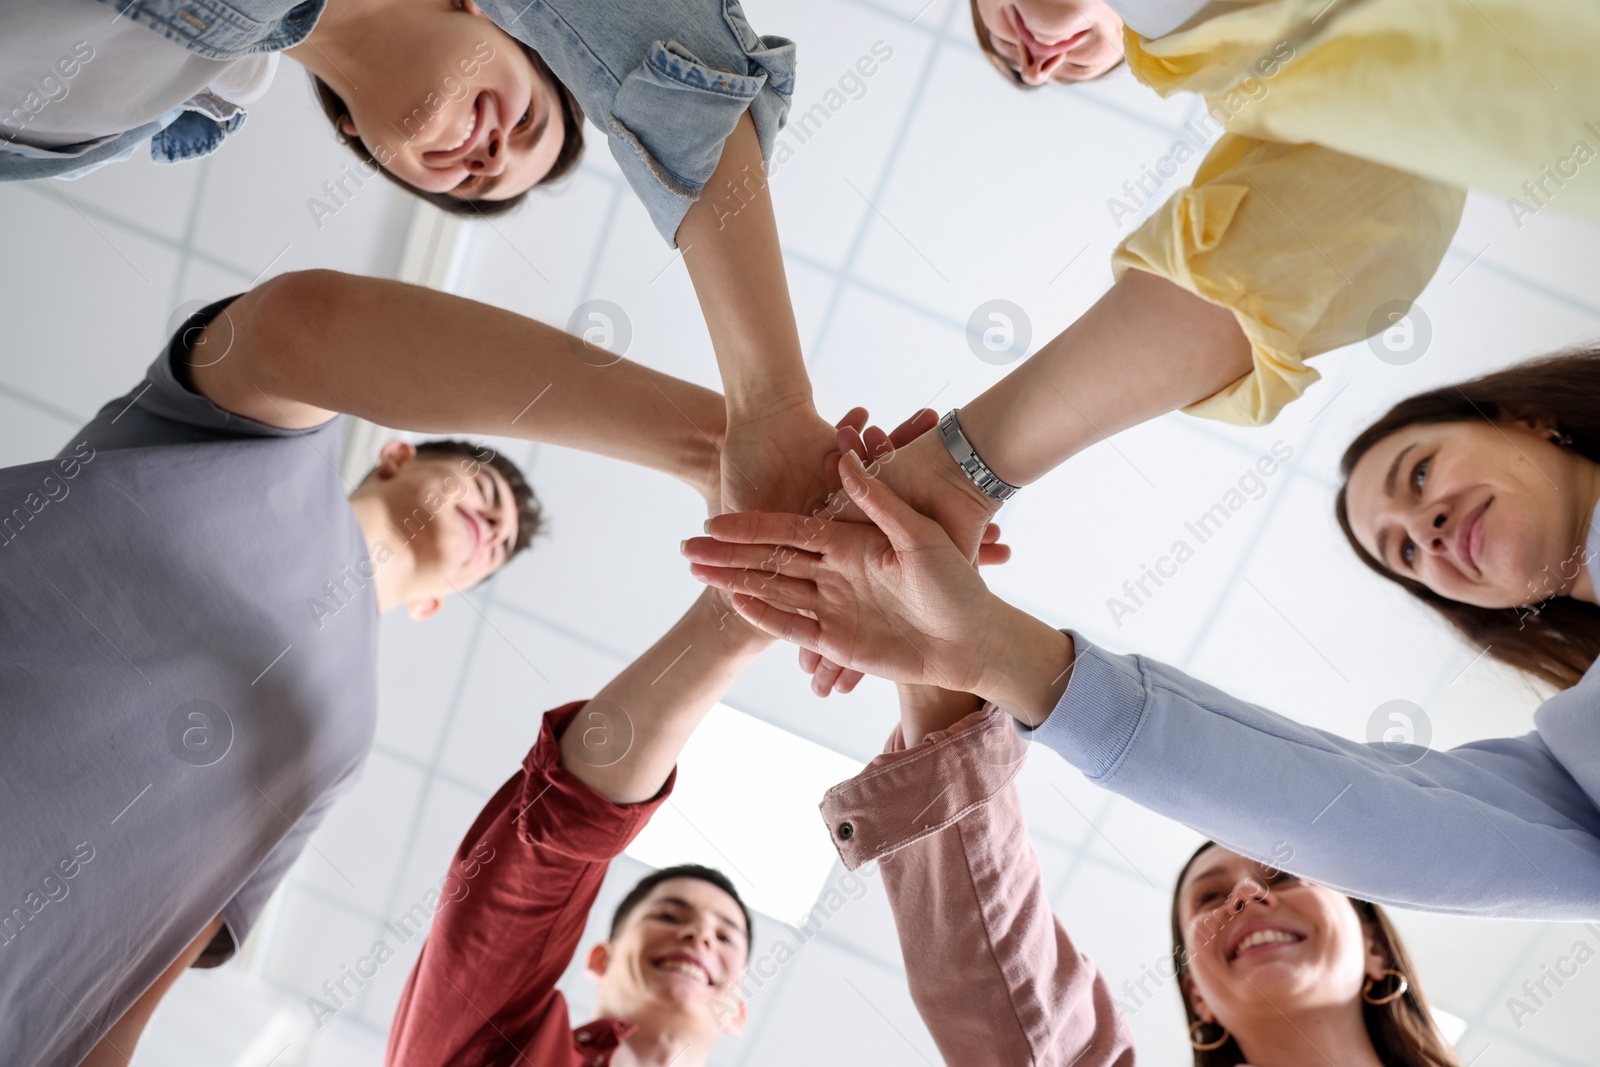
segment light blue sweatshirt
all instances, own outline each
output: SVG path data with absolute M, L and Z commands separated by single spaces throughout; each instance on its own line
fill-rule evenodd
M 1236 698 L 1146 657 L 1108 654 L 1074 633 L 1078 656 L 1068 688 L 1052 714 L 1035 731 L 1020 731 L 1056 751 L 1096 783 L 1193 828 L 1235 851 L 1361 899 L 1385 905 L 1476 916 L 1573 921 L 1600 920 L 1600 668 L 1591 668 L 1576 686 L 1549 698 L 1535 713 L 1535 730 L 1523 736 L 1477 741 L 1448 751 L 1428 751 L 1408 767 L 1384 743 L 1364 744 L 1309 727 Z

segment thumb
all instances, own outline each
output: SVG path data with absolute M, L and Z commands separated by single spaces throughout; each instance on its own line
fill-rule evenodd
M 880 528 L 897 551 L 910 547 L 917 538 L 917 525 L 928 520 L 905 502 L 881 481 L 869 475 L 858 457 L 852 453 L 841 457 L 839 468 L 845 491 L 871 522 Z

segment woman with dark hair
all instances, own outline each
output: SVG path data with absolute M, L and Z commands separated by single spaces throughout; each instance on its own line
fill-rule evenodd
M 1075 322 L 963 409 L 950 434 L 990 479 L 978 492 L 945 475 L 944 447 L 930 434 L 883 476 L 914 508 L 936 519 L 968 554 L 1003 500 L 1094 442 L 1172 410 L 1241 425 L 1264 425 L 1320 378 L 1313 357 L 1391 330 L 1433 277 L 1459 224 L 1469 184 L 1498 191 L 1517 222 L 1547 205 L 1600 218 L 1600 181 L 1582 176 L 1600 141 L 1589 107 L 1600 95 L 1600 66 L 1591 61 L 1600 33 L 1600 6 L 1580 0 L 1531 5 L 1515 0 L 1279 0 L 1214 4 L 1202 0 L 971 0 L 975 27 L 989 57 L 1016 83 L 1024 86 L 1099 78 L 1125 57 L 1136 76 L 1164 95 L 1186 90 L 1203 94 L 1206 108 L 1161 155 L 1105 200 L 1115 226 L 1135 226 L 1112 254 L 1113 286 Z M 1154 206 L 1181 165 L 1206 154 L 1190 183 Z M 815 671 L 812 688 L 825 696 L 840 675 L 833 666 Z
M 1013 780 L 1028 749 L 1004 713 L 974 697 L 925 686 L 900 686 L 901 721 L 883 752 L 856 777 L 829 790 L 821 809 L 847 869 L 876 859 L 898 928 L 910 992 L 946 1062 L 970 1066 L 1030 1064 L 1036 1067 L 1131 1067 L 1137 1058 L 1132 1035 L 1105 977 L 1077 948 L 1049 904 Z M 1299 1067 L 1316 1062 L 1346 1067 L 1459 1067 L 1460 1062 L 1435 1024 L 1405 945 L 1381 908 L 1300 879 L 1209 842 L 1193 855 L 1178 876 L 1171 905 L 1172 955 L 1144 969 L 1137 983 L 1140 1000 L 1155 994 L 1148 984 L 1173 982 L 1187 1014 L 1195 1067 Z
M 1112 654 L 995 598 L 939 523 L 920 514 L 848 456 L 840 465 L 847 493 L 873 525 L 755 514 L 719 516 L 684 547 L 698 579 L 736 593 L 731 603 L 747 620 L 836 663 L 901 682 L 976 693 L 1011 713 L 1023 734 L 1053 749 L 1098 784 L 1194 828 L 1242 855 L 1278 863 L 1321 884 L 1372 902 L 1460 914 L 1563 921 L 1600 919 L 1600 674 L 1593 667 L 1600 631 L 1594 575 L 1600 568 L 1600 448 L 1600 356 L 1589 350 L 1534 362 L 1407 400 L 1356 440 L 1346 458 L 1340 517 L 1358 554 L 1437 608 L 1491 654 L 1561 688 L 1534 713 L 1534 731 L 1439 751 L 1393 742 L 1358 743 L 1260 708 L 1143 656 Z M 980 477 L 947 460 L 948 478 Z
M 1422 393 L 1400 402 L 1351 442 L 1340 463 L 1344 482 L 1335 500 L 1336 518 L 1358 559 L 1441 614 L 1471 645 L 1559 690 L 1577 686 L 1600 654 L 1600 614 L 1592 575 L 1595 507 L 1600 501 L 1600 348 L 1589 348 L 1522 363 L 1472 380 Z

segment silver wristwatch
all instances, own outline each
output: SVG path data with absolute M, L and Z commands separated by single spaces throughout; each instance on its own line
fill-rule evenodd
M 997 476 L 978 455 L 962 431 L 957 419 L 958 409 L 952 409 L 940 419 L 939 430 L 944 445 L 951 456 L 972 483 L 985 495 L 997 501 L 1005 501 L 1017 493 L 1019 488 L 1008 483 Z

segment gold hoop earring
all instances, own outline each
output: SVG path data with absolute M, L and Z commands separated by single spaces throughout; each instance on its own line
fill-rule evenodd
M 1210 1051 L 1220 1048 L 1230 1040 L 1231 1036 L 1228 1030 L 1220 1024 L 1216 1024 L 1222 1032 L 1214 1042 L 1202 1043 L 1197 1040 L 1196 1031 L 1209 1023 L 1203 1020 L 1194 1023 L 1189 1029 L 1189 1042 L 1195 1051 Z
M 1378 978 L 1368 977 L 1362 992 L 1362 998 L 1366 1003 L 1374 1005 L 1383 1005 L 1391 1003 L 1404 995 L 1409 989 L 1408 977 L 1397 970 L 1387 969 Z M 1380 998 L 1374 998 L 1370 995 L 1376 982 L 1393 975 L 1397 980 L 1397 988 L 1391 993 Z

